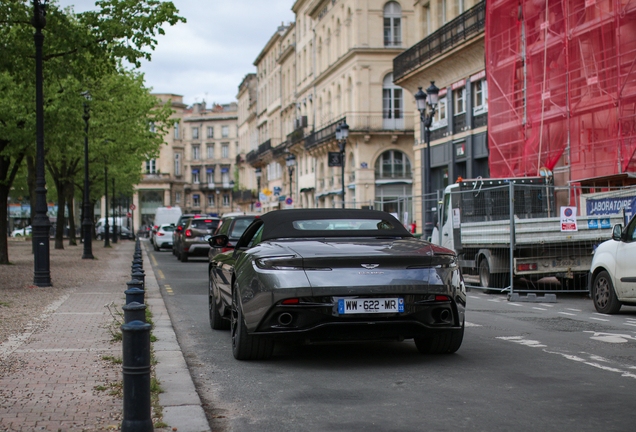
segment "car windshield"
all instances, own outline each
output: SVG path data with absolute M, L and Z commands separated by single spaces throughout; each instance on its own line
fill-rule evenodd
M 219 221 L 215 220 L 200 219 L 198 220 L 193 220 L 191 223 L 191 228 L 200 229 L 206 229 L 210 230 L 215 229 L 218 225 Z
M 358 230 L 373 231 L 392 230 L 394 227 L 390 222 L 379 219 L 319 219 L 317 220 L 301 220 L 293 222 L 293 227 L 298 230 L 305 231 L 354 231 Z
M 252 220 L 250 219 L 239 219 L 237 220 L 236 220 L 234 225 L 229 236 L 230 237 L 236 238 L 240 237 L 249 225 L 251 224 Z
M 161 229 L 166 232 L 173 232 L 175 230 L 175 226 L 163 226 Z

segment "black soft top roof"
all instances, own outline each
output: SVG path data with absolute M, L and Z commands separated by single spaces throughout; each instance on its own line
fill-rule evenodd
M 395 237 L 414 237 L 394 216 L 386 212 L 373 210 L 351 209 L 291 209 L 271 211 L 261 216 L 253 223 L 261 221 L 264 225 L 261 241 L 279 238 L 338 237 L 377 237 L 377 235 Z M 301 230 L 294 228 L 293 222 L 305 220 L 323 220 L 325 219 L 357 219 L 382 220 L 390 223 L 394 229 L 370 230 L 357 230 L 353 231 L 341 230 L 326 231 L 322 230 Z

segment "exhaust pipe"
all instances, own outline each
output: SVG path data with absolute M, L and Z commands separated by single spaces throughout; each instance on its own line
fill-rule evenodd
M 278 317 L 278 321 L 280 325 L 287 326 L 291 324 L 293 319 L 293 317 L 290 313 L 284 312 L 285 313 L 281 313 Z
M 444 309 L 440 312 L 439 317 L 440 321 L 444 323 L 448 323 L 450 322 L 452 317 L 450 312 L 448 309 Z

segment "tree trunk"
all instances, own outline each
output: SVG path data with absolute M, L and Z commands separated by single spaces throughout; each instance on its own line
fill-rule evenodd
M 7 223 L 8 219 L 8 209 L 7 211 L 8 196 L 10 188 L 5 186 L 0 183 L 0 255 L 0 264 L 9 264 L 8 245 L 8 227 Z
M 30 210 L 30 223 L 32 227 L 32 225 L 35 214 L 36 195 L 35 191 L 36 187 L 36 177 L 35 158 L 32 156 L 27 156 L 27 182 L 29 194 Z M 32 253 L 34 253 L 35 246 L 34 243 L 35 239 L 32 235 L 32 242 L 31 240 L 32 249 Z
M 65 216 L 64 218 L 66 203 L 66 185 L 64 181 L 56 181 L 58 204 L 58 211 L 56 227 L 55 240 L 55 249 L 64 249 L 63 240 L 64 229 L 66 225 Z
M 72 181 L 66 185 L 67 193 L 67 205 L 69 216 L 69 246 L 77 246 L 76 230 L 75 221 L 75 216 L 74 212 L 75 208 L 75 187 Z

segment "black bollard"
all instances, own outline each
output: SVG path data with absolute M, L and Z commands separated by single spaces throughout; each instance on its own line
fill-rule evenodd
M 135 301 L 121 307 L 124 311 L 124 323 L 129 323 L 133 321 L 137 321 L 146 322 L 145 316 L 146 305 L 139 303 Z
M 142 284 L 141 288 L 145 290 L 145 272 L 142 270 L 134 270 L 131 276 L 133 281 L 140 281 Z
M 123 364 L 122 368 L 123 376 L 123 418 L 121 426 L 121 432 L 150 432 L 154 431 L 151 415 L 151 380 L 150 333 L 151 325 L 138 320 L 121 325 L 123 337 Z
M 144 303 L 144 301 L 145 291 L 136 287 L 135 288 L 129 289 L 125 291 L 126 299 L 126 304 L 129 304 L 135 302 L 142 304 Z

